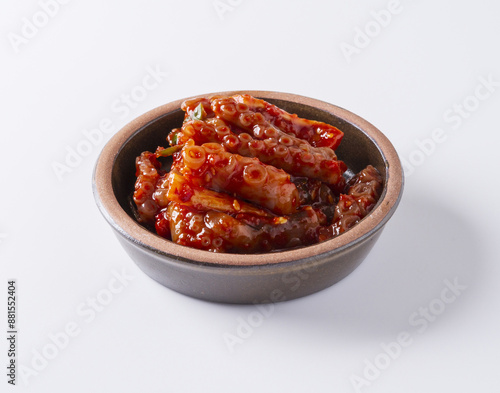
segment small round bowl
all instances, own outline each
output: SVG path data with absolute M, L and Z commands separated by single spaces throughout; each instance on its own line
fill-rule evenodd
M 178 245 L 157 235 L 140 225 L 134 218 L 130 196 L 134 189 L 135 175 L 135 158 L 144 150 L 154 151 L 158 145 L 165 146 L 167 132 L 182 125 L 184 114 L 180 108 L 183 99 L 161 106 L 142 115 L 128 124 L 113 136 L 103 149 L 95 166 L 93 180 L 93 191 L 98 208 L 114 230 L 121 244 L 132 259 L 147 275 L 167 287 L 186 295 L 211 301 L 231 303 L 261 303 L 282 301 L 301 297 L 327 288 L 350 274 L 364 259 L 378 238 L 384 226 L 394 212 L 401 198 L 403 186 L 403 173 L 399 158 L 392 144 L 377 128 L 349 111 L 327 103 L 298 95 L 264 91 L 233 91 L 207 94 L 203 96 L 245 93 L 268 101 L 291 113 L 295 113 L 302 117 L 332 124 L 344 132 L 344 138 L 336 152 L 339 158 L 345 162 L 351 175 L 358 172 L 370 164 L 377 168 L 384 178 L 384 190 L 376 206 L 367 216 L 351 229 L 333 239 L 311 246 L 285 251 L 261 254 L 231 254 L 213 253 Z

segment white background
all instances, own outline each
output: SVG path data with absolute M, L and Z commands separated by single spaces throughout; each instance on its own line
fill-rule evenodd
M 380 27 L 373 13 L 388 9 L 388 1 L 198 1 L 73 1 L 50 10 L 53 16 L 45 17 L 37 0 L 2 2 L 0 43 L 1 121 L 0 153 L 2 169 L 0 200 L 0 340 L 0 391 L 39 392 L 411 392 L 491 392 L 500 390 L 500 313 L 498 246 L 499 195 L 498 168 L 500 81 L 500 5 L 492 0 L 464 1 L 401 1 L 387 26 Z M 126 255 L 95 205 L 91 189 L 91 173 L 98 154 L 113 132 L 102 135 L 79 162 L 67 167 L 67 150 L 89 145 L 85 133 L 109 118 L 115 132 L 135 117 L 159 105 L 191 95 L 233 89 L 274 90 L 304 95 L 339 105 L 367 119 L 388 136 L 405 162 L 407 177 L 403 201 L 370 255 L 352 275 L 330 288 L 312 296 L 275 305 L 264 317 L 254 306 L 214 304 L 185 297 L 159 285 L 142 273 Z M 18 279 L 18 387 L 7 385 L 6 303 L 8 278 Z M 120 101 L 123 94 L 138 92 L 149 68 L 161 70 L 156 84 L 127 112 Z M 368 29 L 372 37 L 349 56 L 341 50 L 362 40 L 358 29 Z M 393 343 L 401 332 L 407 332 L 412 343 L 400 349 Z M 445 281 L 462 287 L 450 302 Z M 126 286 L 112 280 L 117 273 L 127 275 Z M 90 302 L 99 295 L 102 301 L 92 315 Z M 34 19 L 41 26 L 35 31 L 22 27 Z M 66 165 L 68 170 L 58 176 L 53 166 Z M 433 312 L 426 323 L 422 313 L 430 306 Z M 109 284 L 119 291 L 109 298 L 106 293 Z M 241 339 L 232 346 L 225 342 L 232 335 Z M 74 337 L 62 337 L 68 323 Z M 244 321 L 255 324 L 251 331 L 242 328 Z M 481 86 L 481 79 L 490 81 L 490 91 Z M 442 308 L 441 293 L 445 293 L 449 303 Z M 460 106 L 466 105 L 461 115 L 451 113 Z M 437 131 L 440 142 L 428 142 Z M 383 349 L 392 347 L 393 360 Z M 60 349 L 51 342 L 57 336 Z

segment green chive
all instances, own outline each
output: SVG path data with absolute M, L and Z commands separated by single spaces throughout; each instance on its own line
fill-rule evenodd
M 200 103 L 195 109 L 193 112 L 193 118 L 198 120 L 202 120 L 204 116 L 205 112 L 202 104 Z
M 178 137 L 178 133 L 176 133 L 178 132 L 174 133 L 171 139 L 172 139 L 172 143 L 173 145 L 177 145 Z
M 182 149 L 182 145 L 176 145 L 156 152 L 157 157 L 158 156 L 167 157 L 172 155 L 176 152 Z

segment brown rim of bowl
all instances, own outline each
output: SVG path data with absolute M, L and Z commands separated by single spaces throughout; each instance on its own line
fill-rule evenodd
M 327 252 L 338 251 L 354 245 L 368 237 L 384 225 L 392 215 L 401 197 L 403 184 L 403 175 L 400 160 L 392 144 L 383 133 L 367 121 L 344 109 L 322 101 L 294 94 L 266 91 L 242 90 L 238 91 L 218 92 L 198 95 L 174 101 L 151 110 L 128 123 L 110 139 L 101 152 L 94 169 L 94 195 L 102 214 L 115 229 L 131 241 L 152 251 L 172 258 L 196 263 L 233 266 L 250 266 L 274 264 L 313 257 Z M 376 207 L 352 229 L 333 239 L 313 245 L 291 250 L 262 254 L 214 253 L 179 245 L 165 239 L 141 226 L 122 209 L 114 194 L 111 175 L 115 157 L 125 142 L 137 131 L 158 117 L 179 109 L 182 102 L 187 99 L 204 96 L 242 94 L 244 93 L 265 99 L 278 99 L 308 105 L 330 113 L 350 123 L 368 135 L 381 152 L 385 161 L 387 175 L 383 193 Z

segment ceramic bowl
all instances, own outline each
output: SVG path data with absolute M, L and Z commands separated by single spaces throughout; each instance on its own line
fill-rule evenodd
M 380 235 L 384 226 L 393 214 L 401 198 L 403 186 L 403 172 L 397 153 L 388 139 L 374 126 L 358 116 L 337 106 L 314 99 L 292 94 L 263 91 L 244 91 L 249 94 L 266 100 L 290 112 L 305 118 L 317 120 L 334 125 L 344 132 L 344 138 L 336 153 L 348 166 L 348 173 L 353 174 L 370 164 L 377 168 L 384 178 L 384 189 L 378 204 L 368 215 L 355 226 L 338 237 L 315 245 L 286 251 L 261 254 L 222 254 L 198 250 L 179 245 L 160 237 L 142 226 L 135 220 L 130 202 L 135 180 L 135 159 L 142 151 L 149 150 L 154 151 L 158 145 L 165 146 L 166 133 L 182 124 L 184 114 L 179 107 L 184 99 L 172 102 L 145 113 L 128 124 L 113 136 L 103 149 L 96 163 L 93 179 L 93 189 L 97 206 L 114 231 L 123 247 L 132 259 L 147 275 L 167 287 L 189 296 L 216 302 L 239 303 L 259 303 L 283 301 L 307 295 L 329 287 L 353 272 L 368 254 Z M 204 94 L 203 97 L 218 94 L 230 95 L 244 92 L 233 91 Z

